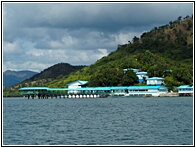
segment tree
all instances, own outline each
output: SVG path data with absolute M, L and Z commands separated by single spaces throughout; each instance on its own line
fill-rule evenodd
M 190 17 L 188 14 L 184 19 L 186 19 Z
M 172 76 L 174 79 L 175 80 L 179 82 L 183 82 L 181 83 L 188 85 L 193 83 L 193 79 L 188 67 L 187 68 L 183 67 L 182 68 L 178 67 L 177 67 L 173 70 L 172 75 Z
M 121 82 L 122 86 L 128 86 L 132 85 L 136 83 L 138 83 L 138 78 L 135 73 L 136 72 L 131 71 L 133 70 L 128 70 L 124 75 L 122 78 Z
M 135 36 L 133 38 L 133 43 L 137 42 L 138 40 L 139 42 L 139 38 Z
M 174 78 L 170 76 L 166 76 L 168 77 L 165 77 L 164 82 L 165 82 L 165 86 L 168 87 L 169 92 L 170 90 L 174 91 L 175 89 L 174 85 L 175 86 L 179 86 L 181 83 L 173 79 Z
M 190 29 L 194 26 L 193 25 L 192 21 L 189 20 L 187 24 L 187 31 L 192 30 Z
M 182 16 L 179 16 L 178 19 L 178 21 L 181 21 Z

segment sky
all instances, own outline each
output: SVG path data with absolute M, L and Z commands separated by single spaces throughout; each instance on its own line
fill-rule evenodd
M 3 2 L 3 19 L 3 24 L 2 28 L 3 32 L 3 71 L 10 70 L 20 71 L 21 70 L 29 70 L 39 72 L 57 63 L 69 63 L 72 65 L 88 65 L 92 64 L 101 58 L 116 50 L 119 44 L 125 44 L 132 40 L 134 36 L 140 37 L 145 32 L 147 32 L 154 28 L 167 24 L 171 21 L 177 20 L 178 16 L 186 17 L 187 15 L 192 16 L 193 12 L 193 3 L 184 2 L 178 3 L 166 2 L 168 3 L 158 2 L 154 3 L 150 2 L 140 2 L 136 3 L 130 2 L 123 3 L 105 2 L 85 2 L 57 2 L 59 3 L 39 2 L 34 3 L 26 2 Z

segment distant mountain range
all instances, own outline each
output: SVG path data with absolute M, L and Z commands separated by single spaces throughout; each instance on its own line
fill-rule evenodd
M 4 72 L 3 74 L 4 78 L 4 86 L 8 86 L 6 87 L 4 87 L 3 94 L 4 97 L 19 96 L 18 88 L 22 87 L 45 86 L 45 84 L 50 82 L 58 78 L 59 79 L 65 77 L 74 72 L 81 70 L 81 69 L 87 67 L 83 65 L 75 66 L 71 65 L 67 63 L 59 63 L 45 69 L 39 73 L 28 71 L 19 71 L 21 72 L 11 71 L 9 70 Z M 27 76 L 27 74 L 30 74 L 31 72 L 32 74 Z M 8 87 L 9 86 L 11 87 Z
M 27 86 L 42 85 L 42 83 L 49 82 L 54 79 L 58 77 L 60 77 L 68 75 L 73 72 L 83 68 L 86 66 L 73 66 L 67 63 L 59 63 L 45 69 L 39 73 L 31 71 L 26 70 L 22 71 L 14 71 L 8 70 L 3 73 L 3 85 L 4 87 L 8 87 L 16 85 L 21 83 L 24 84 L 24 82 Z
M 3 86 L 5 87 L 9 87 L 16 84 L 21 82 L 35 75 L 36 73 L 37 75 L 37 72 L 25 70 L 21 71 L 14 71 L 8 70 L 4 72 L 3 73 Z

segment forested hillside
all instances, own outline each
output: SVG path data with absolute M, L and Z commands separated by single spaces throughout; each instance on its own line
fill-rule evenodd
M 151 31 L 143 33 L 139 39 L 139 37 L 135 37 L 130 41 L 123 45 L 118 45 L 117 50 L 104 57 L 88 67 L 86 67 L 66 77 L 49 82 L 46 86 L 53 87 L 64 87 L 66 83 L 76 80 L 89 80 L 89 86 L 104 86 L 127 85 L 146 85 L 144 84 L 139 84 L 135 81 L 136 79 L 135 74 L 130 72 L 125 74 L 123 72 L 123 68 L 137 68 L 148 72 L 148 76 L 151 77 L 155 76 L 160 77 L 164 77 L 166 85 L 171 89 L 174 89 L 174 86 L 178 86 L 184 84 L 193 84 L 193 18 L 188 16 L 182 20 L 179 16 L 178 19 L 163 26 L 153 28 Z
M 72 81 L 79 80 L 89 80 L 88 86 L 111 86 L 126 85 L 124 86 L 133 85 L 145 85 L 145 83 L 138 83 L 137 78 L 134 72 L 132 71 L 125 73 L 123 71 L 124 68 L 136 68 L 142 71 L 147 71 L 149 77 L 153 77 L 153 76 L 165 78 L 165 85 L 170 89 L 175 90 L 175 86 L 186 84 L 193 85 L 193 18 L 188 16 L 186 18 L 178 17 L 177 20 L 169 22 L 169 23 L 163 26 L 158 27 L 154 27 L 151 31 L 143 33 L 140 37 L 134 37 L 131 41 L 127 41 L 127 44 L 117 46 L 117 50 L 113 52 L 87 67 L 85 67 L 75 72 L 68 75 L 62 75 L 59 77 L 57 77 L 53 80 L 44 83 L 44 86 L 50 87 L 65 87 L 66 84 Z M 31 78 L 31 81 L 36 79 L 35 78 Z M 38 86 L 43 86 L 43 85 L 35 85 Z
M 56 64 L 48 68 L 43 70 L 43 71 L 38 74 L 35 75 L 28 80 L 33 81 L 41 79 L 50 78 L 54 79 L 58 77 L 65 76 L 63 75 L 68 75 L 73 72 L 83 68 L 86 66 L 74 66 L 67 63 L 59 63 L 57 64 Z

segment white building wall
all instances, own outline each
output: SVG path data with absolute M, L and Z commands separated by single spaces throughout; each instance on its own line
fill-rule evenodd
M 143 79 L 144 77 L 148 78 L 148 76 L 146 75 L 138 75 L 136 76 L 140 79 Z
M 163 80 L 147 80 L 147 85 L 151 85 L 162 84 L 163 82 Z
M 180 93 L 193 93 L 193 90 L 189 89 L 190 90 L 186 89 L 181 89 L 177 92 Z
M 82 87 L 78 85 L 82 85 L 81 84 L 77 82 L 68 86 L 69 89 L 81 88 Z
M 156 84 L 155 81 L 156 80 L 147 80 L 147 85 L 152 85 Z
M 82 85 L 78 82 L 77 82 L 75 83 L 74 83 L 68 86 L 69 89 L 74 89 L 80 88 L 82 87 L 78 85 Z M 68 94 L 72 93 L 77 94 L 79 92 L 76 90 L 69 90 L 68 93 Z
M 148 92 L 155 92 L 155 93 L 159 92 L 158 89 L 148 89 Z

